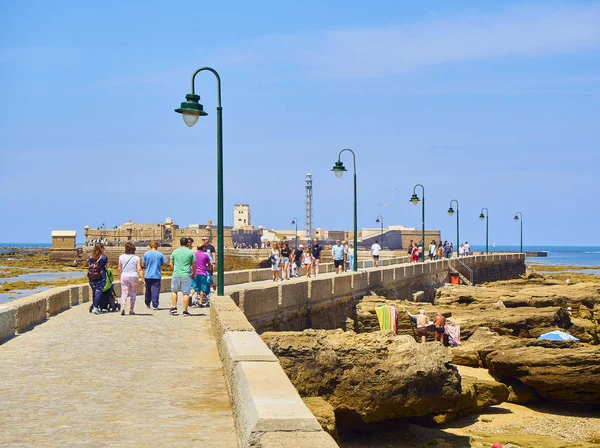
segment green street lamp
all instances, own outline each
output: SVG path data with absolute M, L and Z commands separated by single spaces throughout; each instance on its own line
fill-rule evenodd
M 523 250 L 523 221 L 522 214 L 521 212 L 517 212 L 514 217 L 515 222 L 516 221 L 519 221 L 519 216 L 520 218 L 520 251 L 522 254 Z
M 453 202 L 456 202 L 456 222 L 457 220 L 456 227 L 457 237 L 456 242 L 457 240 L 456 251 L 457 257 L 461 256 L 460 255 L 459 246 L 460 246 L 459 231 L 459 204 L 458 200 L 454 199 L 450 201 L 450 206 L 448 210 L 448 215 L 452 217 L 455 212 L 455 211 L 452 206 Z
M 290 224 L 295 225 L 295 249 L 297 249 L 298 245 L 298 228 L 297 219 L 295 216 Z
M 353 252 L 353 266 L 352 268 L 356 273 L 357 269 L 358 247 L 357 240 L 357 192 L 356 159 L 354 151 L 350 149 L 344 149 L 339 152 L 338 159 L 331 171 L 333 172 L 337 178 L 341 178 L 347 170 L 341 161 L 341 155 L 344 151 L 348 151 L 352 153 L 354 165 L 354 234 L 353 245 L 354 243 Z
M 413 189 L 413 193 L 409 201 L 416 206 L 420 201 L 420 200 L 416 193 L 416 188 L 420 186 L 422 190 L 422 249 L 421 258 L 423 263 L 425 260 L 425 197 L 424 193 L 425 191 L 424 186 L 420 184 L 416 184 Z
M 384 219 L 382 215 L 378 215 L 376 221 L 374 222 L 379 223 L 381 223 L 381 230 L 380 234 L 381 244 L 382 249 L 385 247 L 383 238 L 384 238 L 383 228 L 384 226 L 383 221 Z
M 488 233 L 489 227 L 488 223 L 489 225 L 488 218 L 489 212 L 487 208 L 483 207 L 479 216 L 479 218 L 482 222 L 485 218 L 486 224 L 486 254 L 488 254 L 488 239 L 489 231 Z M 485 216 L 483 213 L 484 209 L 486 212 Z
M 174 111 L 182 114 L 185 124 L 190 127 L 194 125 L 197 121 L 199 116 L 206 116 L 207 114 L 199 102 L 200 96 L 195 94 L 195 88 L 194 83 L 196 75 L 202 71 L 209 71 L 215 75 L 217 83 L 217 190 L 217 281 L 217 293 L 220 297 L 224 295 L 224 224 L 223 201 L 223 156 L 222 131 L 221 79 L 217 71 L 209 67 L 203 67 L 194 72 L 191 79 L 191 94 L 186 94 L 186 101 L 181 103 L 180 107 Z

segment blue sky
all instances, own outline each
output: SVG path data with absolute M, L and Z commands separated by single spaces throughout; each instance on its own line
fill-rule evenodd
M 386 223 L 420 227 L 420 210 L 408 202 L 415 182 L 426 185 L 427 228 L 441 229 L 444 238 L 455 239 L 455 220 L 445 213 L 452 198 L 460 200 L 461 239 L 483 244 L 486 228 L 477 218 L 483 205 L 490 209 L 490 243 L 518 244 L 518 225 L 511 220 L 517 210 L 524 214 L 525 244 L 556 245 L 597 245 L 600 150 L 600 2 L 561 2 L 387 1 L 373 2 L 341 1 L 270 2 L 216 1 L 143 2 L 0 1 L 0 231 L 0 242 L 49 242 L 51 229 L 76 229 L 82 235 L 83 225 L 111 227 L 130 218 L 137 222 L 163 221 L 168 215 L 181 225 L 216 220 L 215 80 L 208 73 L 197 76 L 196 88 L 209 115 L 189 129 L 173 111 L 189 92 L 190 76 L 196 68 L 207 65 L 220 71 L 223 87 L 225 174 L 225 224 L 231 224 L 233 203 L 250 203 L 253 224 L 273 228 L 289 228 L 292 217 L 303 217 L 305 172 L 312 172 L 314 180 L 314 225 L 331 229 L 352 228 L 352 176 L 336 179 L 330 171 L 342 147 L 357 151 L 360 227 L 374 226 L 375 216 L 383 213 Z

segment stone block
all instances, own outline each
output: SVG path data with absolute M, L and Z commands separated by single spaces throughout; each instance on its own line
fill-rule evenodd
M 47 315 L 48 317 L 56 315 L 70 308 L 70 292 L 69 288 L 53 288 L 47 292 Z
M 229 295 L 236 305 L 239 307 L 240 299 L 240 291 L 234 291 L 236 292 L 231 292 Z
M 250 282 L 250 271 L 246 270 L 241 271 L 233 271 L 224 273 L 224 285 L 235 285 Z
M 73 286 L 68 288 L 69 292 L 70 300 L 70 305 L 71 307 L 79 305 L 81 303 L 81 299 L 80 296 L 81 290 L 80 286 Z
M 414 277 L 415 273 L 415 265 L 416 264 L 412 263 L 406 266 L 405 267 L 405 278 L 410 278 Z
M 244 314 L 239 309 L 230 311 L 224 310 L 218 312 L 211 300 L 211 310 L 210 308 L 211 323 L 215 336 L 217 340 L 222 336 L 218 336 L 230 331 L 256 331 Z
M 266 268 L 268 269 L 261 269 L 251 270 L 249 274 L 249 281 L 251 282 L 255 282 L 268 280 L 272 278 L 272 273 L 271 269 Z
M 161 280 L 160 292 L 162 293 L 171 291 L 171 277 L 162 277 Z
M 251 440 L 256 440 L 263 432 L 296 431 L 306 432 L 313 431 L 318 432 L 322 430 L 318 422 L 306 406 L 278 362 L 247 362 L 243 361 L 235 364 L 231 381 L 232 406 L 236 424 L 239 446 L 249 446 Z
M 350 295 L 352 294 L 352 279 L 351 274 L 342 274 L 334 277 L 333 286 L 333 296 L 338 297 Z
M 423 264 L 425 264 L 420 262 L 414 264 L 414 275 L 417 276 L 422 275 L 423 273 Z
M 80 299 L 80 303 L 86 303 L 90 301 L 90 288 L 88 284 L 79 286 L 80 292 L 79 291 Z
M 327 273 L 335 271 L 332 263 L 324 263 L 319 265 L 319 273 Z
M 367 290 L 369 286 L 368 281 L 368 274 L 365 272 L 357 272 L 352 274 L 352 288 L 353 292 L 363 291 Z
M 39 293 L 31 296 L 16 300 L 9 305 L 14 310 L 15 326 L 17 332 L 20 333 L 26 331 L 43 322 L 47 319 L 47 295 L 43 293 Z
M 0 306 L 0 344 L 9 339 L 15 336 L 15 313 L 13 309 L 7 306 Z
M 431 272 L 431 265 L 434 264 L 429 262 L 422 265 L 423 267 L 423 274 L 426 275 L 430 274 Z
M 374 265 L 373 260 L 365 260 L 365 261 L 361 263 L 363 263 L 362 268 L 363 269 L 371 268 L 375 266 Z
M 390 266 L 392 264 L 390 259 L 380 259 L 378 264 L 380 265 L 378 266 Z
M 279 290 L 278 286 L 269 286 L 271 287 L 262 288 L 248 289 L 244 291 L 241 297 L 241 307 L 247 318 L 251 320 L 255 318 L 267 316 L 267 315 L 277 313 L 279 304 Z
M 292 283 L 287 282 L 279 286 L 280 290 L 279 296 L 281 297 L 280 309 L 299 309 L 307 305 L 308 299 L 308 286 L 309 282 L 303 280 L 302 282 Z
M 404 266 L 400 267 L 398 267 L 394 268 L 394 277 L 396 282 L 398 282 L 402 281 L 406 278 L 405 275 L 406 267 Z
M 262 448 L 279 448 L 283 447 L 304 448 L 338 448 L 339 446 L 329 434 L 324 431 L 298 432 L 287 432 L 278 431 L 274 432 L 268 432 L 261 434 L 256 446 Z
M 224 333 L 223 338 L 223 342 L 224 346 L 221 354 L 221 358 L 227 377 L 231 376 L 236 363 L 241 362 L 273 362 L 278 363 L 278 359 L 271 351 L 265 343 L 255 331 L 229 331 Z
M 370 289 L 373 289 L 381 287 L 382 283 L 382 277 L 381 270 L 376 268 L 373 268 L 367 271 L 368 277 L 368 284 Z
M 393 283 L 394 281 L 394 268 L 388 267 L 381 270 L 381 278 L 384 285 L 389 285 Z
M 333 279 L 313 279 L 309 281 L 309 290 L 310 302 L 315 303 L 331 298 L 333 295 Z

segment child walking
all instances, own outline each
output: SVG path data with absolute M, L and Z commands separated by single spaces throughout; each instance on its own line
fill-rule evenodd
M 306 277 L 308 278 L 310 277 L 311 269 L 312 264 L 313 266 L 314 259 L 310 247 L 306 247 L 304 251 L 303 258 L 303 263 L 306 273 Z

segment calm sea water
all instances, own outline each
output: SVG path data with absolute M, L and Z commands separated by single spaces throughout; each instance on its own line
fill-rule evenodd
M 587 266 L 600 266 L 600 246 L 523 246 L 523 250 L 527 252 L 548 251 L 548 257 L 533 257 L 527 258 L 528 262 L 541 264 L 558 265 Z M 490 251 L 510 251 L 519 252 L 519 246 L 497 246 L 495 247 L 489 246 Z M 479 251 L 485 250 L 485 246 L 472 246 L 472 250 Z

